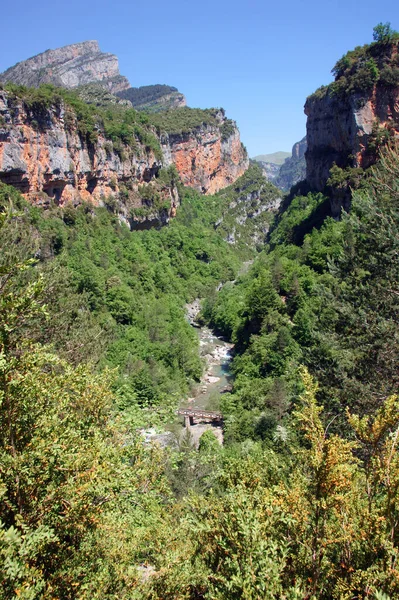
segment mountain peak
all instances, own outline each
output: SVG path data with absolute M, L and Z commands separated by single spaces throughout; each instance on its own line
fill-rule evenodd
M 121 83 L 122 77 L 119 72 L 118 58 L 113 54 L 101 52 L 99 44 L 96 40 L 89 40 L 65 46 L 60 48 L 47 50 L 24 61 L 18 63 L 0 75 L 0 81 L 25 85 L 29 87 L 37 87 L 43 84 L 48 83 L 67 88 L 73 88 L 93 82 L 106 82 L 118 78 L 118 91 L 128 88 L 130 84 L 125 77 Z

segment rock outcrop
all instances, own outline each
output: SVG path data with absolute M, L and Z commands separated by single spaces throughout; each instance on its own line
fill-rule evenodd
M 284 191 L 289 191 L 291 187 L 300 181 L 305 179 L 306 175 L 306 167 L 305 154 L 307 147 L 307 141 L 306 136 L 303 139 L 293 145 L 291 157 L 287 158 L 281 167 L 274 181 L 276 186 Z
M 262 170 L 262 172 L 266 179 L 274 183 L 277 177 L 280 171 L 281 165 L 270 162 L 265 161 L 255 158 L 251 160 L 253 160 L 259 165 Z
M 43 90 L 35 94 L 28 90 L 8 92 L 0 89 L 0 180 L 18 188 L 32 203 L 46 204 L 51 199 L 59 204 L 87 201 L 97 204 L 110 200 L 115 201 L 119 212 L 126 217 L 133 212 L 138 218 L 142 202 L 137 188 L 154 180 L 161 168 L 175 165 L 184 184 L 209 195 L 231 184 L 246 171 L 249 162 L 235 123 L 226 118 L 223 109 L 198 110 L 185 107 L 185 98 L 174 87 L 161 85 L 132 88 L 126 78 L 120 75 L 116 55 L 101 53 L 97 41 L 89 41 L 45 52 L 14 66 L 0 75 L 0 81 L 22 84 L 28 87 L 37 87 L 44 83 L 66 88 L 77 88 L 76 93 L 84 102 L 111 109 L 118 103 L 117 123 L 103 112 L 88 111 L 76 100 L 67 96 L 67 105 L 61 98 L 66 96 L 55 91 Z M 175 189 L 154 191 L 157 207 L 153 210 L 147 194 L 141 217 L 147 219 L 162 206 L 163 213 L 174 215 L 179 201 Z M 123 110 L 131 106 L 130 98 L 146 103 L 156 102 L 158 107 L 178 109 L 161 111 L 167 118 L 156 121 L 156 114 L 143 118 L 127 113 L 125 122 Z M 110 119 L 107 136 L 106 118 Z M 88 130 L 86 118 L 91 120 Z
M 375 162 L 379 144 L 391 137 L 399 134 L 399 66 L 398 43 L 389 44 L 372 44 L 350 52 L 338 62 L 334 69 L 337 78 L 330 86 L 321 88 L 307 99 L 305 106 L 307 121 L 306 179 L 311 189 L 318 191 L 324 191 L 330 170 L 334 163 L 341 168 L 366 168 Z
M 0 74 L 0 81 L 20 84 L 30 87 L 37 87 L 43 84 L 49 83 L 60 87 L 73 88 L 93 82 L 102 82 L 112 94 L 127 89 L 130 85 L 127 79 L 120 75 L 117 57 L 113 54 L 101 52 L 97 41 L 86 41 L 53 50 L 49 50 L 19 63 Z
M 44 52 L 19 63 L 0 74 L 0 82 L 24 85 L 28 87 L 38 87 L 43 84 L 51 84 L 57 87 L 63 87 L 71 89 L 84 86 L 82 94 L 95 103 L 107 92 L 109 102 L 129 104 L 140 110 L 157 111 L 186 106 L 186 99 L 175 87 L 164 85 L 151 85 L 138 88 L 131 87 L 129 81 L 119 73 L 118 58 L 113 54 L 101 52 L 97 41 L 86 41 Z
M 179 199 L 175 185 L 156 187 L 159 170 L 175 165 L 184 184 L 195 188 L 204 193 L 213 193 L 232 183 L 247 170 L 248 164 L 247 153 L 241 144 L 238 129 L 229 122 L 228 135 L 224 138 L 223 129 L 226 120 L 222 111 L 218 111 L 219 119 L 216 125 L 203 124 L 192 131 L 181 135 L 160 134 L 158 150 L 152 149 L 147 140 L 140 142 L 138 137 L 132 147 L 121 142 L 117 144 L 106 138 L 105 132 L 98 124 L 93 141 L 83 133 L 73 108 L 60 101 L 48 107 L 43 104 L 32 109 L 20 98 L 4 90 L 0 94 L 0 181 L 15 186 L 33 204 L 45 205 L 52 201 L 60 205 L 70 202 L 76 204 L 84 200 L 99 205 L 111 202 L 122 217 L 128 220 L 132 218 L 137 222 L 157 222 L 161 213 L 163 222 L 175 214 Z M 153 203 L 151 195 L 140 193 L 139 186 L 155 185 Z M 156 130 L 147 124 L 147 135 L 151 135 L 156 147 Z
M 104 133 L 99 130 L 96 142 L 91 144 L 79 133 L 77 123 L 64 103 L 50 108 L 41 114 L 41 127 L 27 110 L 22 100 L 15 102 L 15 98 L 11 101 L 8 92 L 0 91 L 0 181 L 15 186 L 32 204 L 45 205 L 52 201 L 60 206 L 70 202 L 76 205 L 85 200 L 96 205 L 112 204 L 122 218 L 139 223 L 166 220 L 175 213 L 179 200 L 177 189 L 170 185 L 157 190 L 162 206 L 161 211 L 147 200 L 143 201 L 138 191 L 139 186 L 152 183 L 162 166 L 162 160 L 144 145 L 136 143 L 134 153 L 129 147 L 117 152 L 110 141 L 106 139 Z
M 228 136 L 224 136 L 222 126 L 226 120 L 221 110 L 218 114 L 220 125 L 208 125 L 204 124 L 193 131 L 180 134 L 161 135 L 161 143 L 166 165 L 175 164 L 183 183 L 188 186 L 192 187 L 205 194 L 213 194 L 232 183 L 248 169 L 249 163 L 247 153 L 240 140 L 239 132 L 234 123 L 232 131 Z

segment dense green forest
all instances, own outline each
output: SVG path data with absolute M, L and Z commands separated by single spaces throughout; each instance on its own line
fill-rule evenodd
M 352 212 L 338 221 L 327 219 L 319 229 L 310 229 L 311 217 L 325 199 L 321 196 L 295 197 L 281 214 L 266 246 L 249 272 L 214 295 L 215 282 L 233 280 L 241 254 L 210 225 L 208 199 L 188 191 L 177 221 L 159 231 L 130 232 L 104 209 L 54 209 L 46 212 L 27 206 L 12 188 L 2 186 L 1 345 L 1 555 L 2 598 L 383 598 L 399 594 L 396 560 L 398 550 L 397 501 L 399 474 L 396 448 L 399 419 L 397 389 L 398 248 L 399 148 L 386 149 L 363 190 L 354 195 Z M 202 316 L 236 342 L 234 393 L 223 396 L 226 444 L 221 449 L 209 433 L 196 451 L 185 438 L 176 450 L 145 445 L 137 431 L 139 424 L 165 422 L 189 379 L 198 377 L 201 369 L 192 333 L 184 318 L 183 303 L 196 295 L 207 297 Z
M 351 210 L 336 221 L 328 216 L 329 198 L 322 194 L 296 195 L 295 189 L 284 199 L 274 219 L 279 194 L 254 165 L 232 186 L 210 197 L 179 186 L 182 205 L 169 225 L 158 230 L 130 231 L 110 207 L 57 205 L 45 210 L 30 205 L 11 187 L 0 184 L 0 598 L 31 600 L 202 600 L 341 600 L 364 599 L 387 600 L 399 597 L 399 417 L 398 380 L 399 336 L 399 143 L 387 138 L 375 165 L 359 175 L 362 182 L 352 194 Z M 197 336 L 185 317 L 185 302 L 202 298 L 201 320 L 234 343 L 233 388 L 220 399 L 224 420 L 224 446 L 219 445 L 212 431 L 204 433 L 196 450 L 188 433 L 173 447 L 146 442 L 139 429 L 153 425 L 161 430 L 175 419 L 175 409 L 202 372 Z M 85 135 L 98 117 L 111 136 L 149 134 L 152 126 L 136 112 L 93 108 L 65 92 Z M 48 87 L 35 91 L 13 88 L 28 104 L 52 102 L 57 91 Z M 254 260 L 248 272 L 239 274 L 243 262 Z M 380 30 L 380 45 L 393 32 Z
M 117 96 L 125 100 L 129 100 L 134 107 L 156 107 L 158 100 L 168 95 L 178 92 L 177 88 L 172 86 L 157 84 L 156 85 L 152 85 L 137 87 L 139 88 L 132 87 L 117 93 Z

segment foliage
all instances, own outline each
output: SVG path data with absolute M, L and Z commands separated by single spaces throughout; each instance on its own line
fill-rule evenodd
M 396 49 L 399 39 L 399 33 L 391 29 L 389 22 L 385 24 L 380 23 L 373 30 L 373 44 L 358 46 L 344 55 L 331 70 L 336 80 L 328 86 L 321 86 L 310 98 L 320 98 L 328 95 L 339 98 L 355 94 L 367 94 L 380 80 L 384 85 L 398 86 L 398 57 Z
M 139 148 L 137 142 L 141 143 L 146 151 L 153 151 L 158 160 L 162 157 L 159 142 L 148 122 L 147 117 L 131 108 L 109 104 L 103 107 L 92 104 L 88 104 L 81 99 L 79 92 L 55 87 L 49 84 L 43 85 L 38 88 L 28 88 L 24 86 L 13 84 L 6 84 L 5 89 L 9 92 L 10 102 L 15 104 L 22 100 L 32 120 L 36 121 L 39 127 L 44 128 L 48 127 L 50 109 L 60 111 L 62 104 L 66 107 L 65 121 L 68 128 L 76 128 L 79 133 L 89 144 L 97 143 L 99 131 L 103 133 L 107 139 L 112 140 L 115 150 L 119 149 L 119 153 L 126 152 L 126 148 L 130 148 L 137 152 Z
M 318 193 L 285 198 L 263 251 L 254 259 L 254 234 L 267 228 L 271 216 L 257 214 L 260 205 L 275 211 L 277 189 L 267 184 L 256 167 L 214 197 L 179 188 L 182 207 L 169 226 L 158 231 L 129 231 L 108 208 L 58 206 L 45 211 L 27 204 L 12 187 L 0 185 L 0 598 L 102 600 L 124 598 L 135 600 L 257 598 L 341 600 L 398 597 L 399 415 L 398 389 L 399 149 L 396 143 L 378 138 L 380 159 L 354 193 L 351 210 L 337 221 L 327 217 L 328 198 Z M 185 320 L 184 303 L 196 297 L 205 298 L 201 318 L 234 342 L 233 391 L 220 397 L 225 426 L 223 448 L 209 430 L 200 439 L 197 451 L 188 432 L 167 449 L 146 442 L 137 430 L 144 425 L 160 425 L 172 418 L 177 402 L 201 373 L 197 335 Z M 119 133 L 134 142 L 138 122 L 133 111 L 106 118 L 117 143 Z M 179 185 L 174 169 L 159 172 L 158 185 L 140 190 L 148 204 L 161 202 L 161 187 Z M 333 168 L 330 183 L 337 189 L 357 181 L 357 171 Z M 34 102 L 45 105 L 52 90 L 42 90 Z M 240 235 L 233 244 L 226 241 L 235 226 Z
M 327 200 L 322 196 L 295 197 L 281 214 L 270 236 L 270 247 L 261 255 L 247 275 L 222 290 L 218 297 L 205 306 L 204 316 L 222 332 L 236 342 L 236 351 L 233 363 L 235 378 L 233 396 L 225 403 L 227 439 L 240 441 L 247 437 L 271 441 L 277 425 L 285 425 L 300 388 L 298 367 L 305 363 L 320 383 L 319 396 L 334 419 L 333 430 L 347 429 L 342 409 L 348 404 L 363 414 L 376 410 L 382 398 L 395 392 L 398 383 L 395 369 L 399 350 L 396 327 L 398 311 L 396 287 L 399 276 L 395 259 L 398 239 L 397 192 L 398 150 L 396 146 L 383 147 L 381 162 L 373 168 L 362 189 L 354 193 L 351 214 L 345 214 L 340 222 L 328 218 L 321 222 L 322 208 Z
M 133 107 L 143 108 L 143 106 L 149 105 L 153 105 L 160 99 L 167 95 L 169 95 L 178 91 L 176 87 L 165 85 L 156 84 L 156 85 L 143 86 L 136 88 L 128 88 L 127 90 L 123 90 L 117 93 L 117 97 L 130 101 Z
M 378 25 L 373 28 L 373 40 L 376 42 L 385 44 L 391 42 L 395 39 L 399 37 L 399 33 L 391 28 L 390 22 L 386 22 L 384 25 L 381 21 Z

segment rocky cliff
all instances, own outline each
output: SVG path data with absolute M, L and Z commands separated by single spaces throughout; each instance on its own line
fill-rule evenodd
M 74 44 L 53 50 L 49 50 L 19 63 L 0 74 L 0 81 L 14 83 L 36 88 L 42 84 L 50 83 L 54 85 L 69 88 L 73 88 L 93 82 L 102 82 L 108 89 L 114 93 L 127 89 L 130 85 L 127 79 L 120 75 L 117 56 L 101 52 L 97 41 L 87 41 L 80 43 Z
M 399 134 L 399 68 L 398 41 L 394 40 L 389 43 L 374 43 L 354 50 L 343 57 L 334 67 L 335 81 L 327 87 L 322 87 L 307 99 L 305 106 L 307 125 L 306 178 L 311 188 L 322 192 L 330 175 L 330 170 L 334 163 L 340 168 L 365 169 L 375 162 L 379 146 Z
M 183 183 L 188 186 L 192 187 L 205 194 L 212 194 L 231 184 L 248 169 L 249 163 L 247 153 L 240 140 L 240 135 L 235 123 L 225 118 L 223 111 L 214 111 L 215 117 L 211 123 L 204 122 L 191 130 L 178 133 L 167 133 L 161 134 L 160 139 L 166 165 L 175 164 Z M 228 124 L 227 133 L 225 128 Z
M 305 179 L 306 173 L 305 150 L 306 152 L 306 136 L 303 139 L 293 145 L 291 154 L 284 152 L 279 152 L 269 155 L 258 155 L 252 159 L 261 167 L 264 176 L 281 190 L 285 191 L 289 191 L 293 185 L 302 180 Z
M 51 100 L 36 93 L 22 97 L 2 89 L 0 93 L 0 181 L 15 186 L 33 203 L 45 205 L 52 201 L 60 205 L 70 202 L 76 204 L 82 201 L 112 205 L 123 218 L 139 223 L 156 221 L 160 215 L 163 222 L 175 214 L 179 199 L 175 182 L 158 174 L 175 165 L 182 181 L 204 193 L 213 193 L 235 181 L 248 167 L 248 158 L 240 140 L 238 131 L 221 111 L 196 111 L 206 115 L 210 122 L 203 122 L 180 134 L 163 131 L 131 109 L 116 106 L 109 122 L 104 119 L 110 117 L 110 110 L 95 109 L 67 95 L 65 100 L 55 91 Z M 185 109 L 185 115 L 192 115 L 191 109 Z
M 155 85 L 143 86 L 139 88 L 131 87 L 129 81 L 119 73 L 118 59 L 115 55 L 101 52 L 97 41 L 87 41 L 44 52 L 19 63 L 0 74 L 0 82 L 17 84 L 29 87 L 38 87 L 44 84 L 51 84 L 57 87 L 74 88 L 79 88 L 83 98 L 87 101 L 103 105 L 105 93 L 107 102 L 128 104 L 133 106 L 138 110 L 145 110 L 153 112 L 186 106 L 186 99 L 175 87 L 166 85 Z
M 124 220 L 138 223 L 160 219 L 165 221 L 174 214 L 180 200 L 175 185 L 158 185 L 156 180 L 163 163 L 161 153 L 149 147 L 148 143 L 135 142 L 134 150 L 128 144 L 119 145 L 106 138 L 104 131 L 98 128 L 95 136 L 84 135 L 78 119 L 72 108 L 62 101 L 52 104 L 49 108 L 41 107 L 29 108 L 23 100 L 5 91 L 0 91 L 0 181 L 15 186 L 32 203 L 45 206 L 51 201 L 61 206 L 68 202 L 75 204 L 85 201 L 98 205 L 112 206 Z M 151 194 L 143 192 L 141 186 L 153 187 Z
M 300 181 L 305 179 L 306 175 L 306 167 L 305 154 L 307 147 L 307 141 L 306 136 L 303 139 L 293 145 L 291 157 L 287 158 L 281 167 L 273 183 L 279 188 L 285 191 L 289 191 L 291 187 Z

